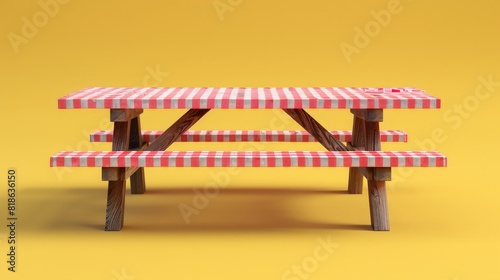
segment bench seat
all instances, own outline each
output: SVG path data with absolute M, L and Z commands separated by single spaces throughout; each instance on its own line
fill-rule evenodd
M 191 130 L 184 133 L 178 140 L 181 142 L 244 142 L 242 141 L 255 142 L 316 142 L 317 140 L 306 131 L 300 130 L 212 130 Z M 381 142 L 408 142 L 408 137 L 404 131 L 398 130 L 384 130 L 380 132 Z M 93 132 L 90 136 L 90 142 L 113 142 L 113 132 L 109 130 Z M 333 130 L 329 132 L 341 142 L 352 142 L 352 132 L 349 130 Z M 142 133 L 144 142 L 152 142 L 165 131 L 159 130 L 143 130 Z
M 399 151 L 395 152 L 383 151 L 275 151 L 135 151 L 81 152 L 69 151 L 59 153 L 51 157 L 51 166 L 56 167 L 442 167 L 446 166 L 446 157 L 440 153 L 433 151 L 428 152 L 418 151 Z

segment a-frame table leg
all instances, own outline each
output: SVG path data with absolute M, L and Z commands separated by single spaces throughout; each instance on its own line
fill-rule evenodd
M 106 216 L 105 229 L 107 231 L 115 231 L 122 230 L 124 218 L 125 198 L 126 180 L 124 179 L 113 181 L 108 181 L 108 190 Z M 130 121 L 117 122 L 114 122 L 113 140 L 112 149 L 114 151 L 123 151 L 128 149 L 130 140 Z M 125 168 L 120 168 L 120 172 L 125 172 Z
M 354 148 L 359 148 L 364 149 L 365 143 L 365 120 L 355 115 L 353 115 L 353 119 L 352 140 L 350 146 Z M 363 189 L 363 176 L 361 172 L 355 167 L 349 167 L 349 174 L 348 189 L 349 193 L 354 194 L 361 194 Z
M 389 224 L 388 211 L 385 180 L 390 180 L 390 169 L 384 168 L 366 168 L 362 173 L 360 168 L 351 167 L 349 175 L 348 189 L 350 193 L 362 193 L 363 175 L 367 178 L 368 184 L 368 190 L 371 224 L 373 229 L 379 231 L 385 231 L 389 230 Z M 383 121 L 383 109 L 351 109 L 354 117 L 353 126 L 353 137 L 349 147 L 352 150 L 381 151 L 381 147 L 379 123 Z
M 377 151 L 381 149 L 380 140 L 379 122 L 383 120 L 383 111 L 380 109 L 373 109 L 351 110 L 354 115 L 353 133 L 354 138 L 350 148 L 345 146 L 338 140 L 331 135 L 328 131 L 303 109 L 282 109 L 313 136 L 328 150 L 333 151 L 346 151 L 350 149 L 358 149 L 372 151 Z M 368 182 L 371 222 L 373 229 L 378 231 L 389 230 L 389 226 L 385 182 L 385 176 L 378 176 L 379 172 L 386 175 L 388 170 L 373 168 L 363 169 L 366 174 Z M 359 168 L 352 168 L 349 181 L 349 191 L 352 193 L 361 193 L 363 176 Z
M 373 177 L 367 179 L 368 183 L 369 201 L 371 220 L 372 228 L 377 231 L 387 231 L 390 229 L 389 224 L 388 209 L 386 191 L 386 185 L 385 181 L 378 181 Z M 381 150 L 380 139 L 379 122 L 370 122 L 366 121 L 365 123 L 366 141 L 365 139 L 366 150 L 375 151 Z M 374 174 L 376 168 L 369 168 L 372 170 L 368 173 Z
M 143 145 L 143 139 L 141 130 L 140 115 L 139 115 L 131 120 L 130 129 L 130 137 L 129 150 L 140 149 Z M 141 194 L 145 193 L 146 189 L 145 182 L 144 168 L 140 167 L 132 174 L 130 178 L 131 192 L 133 194 Z
M 160 136 L 148 146 L 146 147 L 143 141 L 141 132 L 140 117 L 139 117 L 143 110 L 125 109 L 111 109 L 111 119 L 114 123 L 113 140 L 112 151 L 122 151 L 138 149 L 143 149 L 149 151 L 157 151 L 164 150 L 170 146 L 181 135 L 209 111 L 209 109 L 191 109 L 182 116 Z M 125 193 L 127 168 L 103 168 L 103 178 L 107 178 L 108 182 L 108 197 L 106 213 L 106 231 L 115 231 L 119 230 L 123 227 L 125 199 Z M 138 168 L 131 176 L 131 192 L 137 194 L 144 193 L 145 187 L 143 168 Z

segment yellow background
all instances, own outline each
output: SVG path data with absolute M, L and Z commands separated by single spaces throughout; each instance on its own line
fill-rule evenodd
M 0 4 L 0 70 L 1 100 L 0 177 L 5 179 L 8 167 L 18 168 L 18 273 L 7 272 L 6 226 L 0 227 L 0 279 L 290 279 L 400 279 L 500 279 L 500 191 L 497 177 L 499 156 L 498 107 L 500 103 L 500 19 L 500 2 L 492 0 L 469 1 L 383 0 L 372 1 L 224 0 L 111 1 L 79 0 L 64 1 L 46 12 L 37 1 L 2 0 Z M 374 232 L 369 229 L 368 195 L 346 195 L 347 169 L 242 169 L 230 181 L 187 225 L 178 210 L 179 203 L 192 204 L 195 189 L 201 190 L 227 169 L 147 169 L 148 194 L 127 197 L 125 227 L 121 232 L 103 232 L 107 185 L 99 180 L 100 170 L 90 168 L 57 170 L 49 168 L 49 157 L 62 149 L 109 149 L 109 144 L 88 144 L 88 134 L 93 130 L 110 128 L 105 110 L 57 110 L 57 98 L 87 86 L 409 86 L 421 88 L 442 99 L 441 110 L 388 110 L 382 128 L 407 130 L 410 141 L 405 144 L 385 143 L 384 150 L 434 148 L 449 156 L 448 168 L 394 169 L 395 181 L 387 183 L 391 232 Z M 266 111 L 211 111 L 196 127 L 201 129 L 270 128 L 273 124 L 285 128 L 298 127 L 272 110 Z M 313 115 L 330 129 L 349 129 L 349 111 L 310 110 Z M 144 129 L 164 129 L 183 112 L 146 111 L 143 117 Z M 325 260 L 312 260 L 320 238 L 335 243 L 335 247 Z M 322 149 L 318 144 L 263 144 L 262 149 Z M 372 12 L 387 10 L 389 4 L 399 8 L 384 25 L 376 23 Z M 6 222 L 6 183 L 1 181 L 0 197 L 1 221 Z M 310 265 L 316 263 L 303 278 L 286 274 L 294 266 Z M 481 79 L 492 79 L 497 85 L 481 90 L 481 100 L 475 94 Z M 368 26 L 371 36 L 356 45 L 356 27 L 363 31 Z M 348 58 L 341 50 L 342 43 L 359 48 Z M 200 144 L 175 144 L 172 149 L 200 149 Z M 209 145 L 204 148 L 233 149 L 232 145 Z M 27 22 L 39 24 L 27 32 Z

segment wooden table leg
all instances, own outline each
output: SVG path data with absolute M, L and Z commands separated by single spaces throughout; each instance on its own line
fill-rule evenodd
M 131 119 L 130 130 L 130 137 L 129 150 L 140 148 L 143 144 L 143 139 L 141 129 L 140 116 Z M 145 182 L 144 167 L 139 167 L 130 178 L 131 188 L 131 194 L 141 194 L 145 193 L 146 189 Z
M 133 110 L 111 109 L 111 120 L 114 124 L 112 151 L 122 151 L 134 149 L 144 148 L 141 130 L 140 119 L 141 110 Z M 119 231 L 123 226 L 125 202 L 126 175 L 126 168 L 121 168 L 113 169 L 111 173 L 118 177 L 111 179 L 110 174 L 103 167 L 103 178 L 108 178 L 108 190 L 105 231 Z M 164 150 L 170 146 L 179 136 L 187 130 L 210 110 L 208 109 L 191 109 L 171 126 L 149 146 L 144 150 Z M 139 168 L 130 176 L 131 184 L 131 193 L 136 194 L 140 194 L 145 192 L 144 168 Z
M 106 216 L 105 231 L 117 231 L 122 229 L 124 220 L 125 195 L 126 183 L 125 179 L 118 181 L 108 181 L 108 190 L 107 203 Z
M 350 144 L 352 147 L 364 149 L 365 143 L 365 121 L 361 118 L 353 114 L 353 123 L 352 136 L 352 140 Z M 361 194 L 363 189 L 363 176 L 361 172 L 359 172 L 358 168 L 354 167 L 349 167 L 349 174 L 348 189 L 349 193 L 354 194 Z
M 368 180 L 369 202 L 370 207 L 370 211 L 371 223 L 373 230 L 380 231 L 386 231 L 390 230 L 389 223 L 388 214 L 388 210 L 386 192 L 386 186 L 385 181 Z
M 369 200 L 372 229 L 379 231 L 387 231 L 390 229 L 389 225 L 388 210 L 385 181 L 378 181 L 373 178 L 368 178 L 368 184 Z M 373 122 L 365 121 L 365 131 L 366 135 L 365 146 L 366 150 L 375 151 L 381 150 L 380 139 L 379 122 Z M 374 174 L 375 168 L 369 168 L 372 170 L 368 173 Z
M 108 190 L 106 216 L 105 229 L 107 231 L 119 231 L 123 226 L 125 202 L 125 196 L 126 180 L 118 180 L 116 181 L 108 181 Z M 131 121 L 126 121 L 114 122 L 114 126 L 112 150 L 115 151 L 122 151 L 128 149 L 130 141 L 130 133 Z

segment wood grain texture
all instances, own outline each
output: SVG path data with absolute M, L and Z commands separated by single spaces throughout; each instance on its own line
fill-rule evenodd
M 383 109 L 351 109 L 351 113 L 360 118 L 368 122 L 382 122 L 383 120 Z
M 359 172 L 368 180 L 383 181 L 391 181 L 392 175 L 391 177 L 392 172 L 390 167 L 386 167 L 370 168 L 360 167 L 362 168 L 358 168 Z
M 365 141 L 365 121 L 361 118 L 353 114 L 353 116 L 352 142 L 347 144 L 348 149 L 350 145 L 353 148 L 364 149 Z M 368 176 L 368 173 L 366 169 L 363 171 L 367 174 L 362 174 L 361 170 L 352 166 L 349 170 L 348 188 L 348 192 L 352 194 L 361 194 L 363 189 L 363 175 Z
M 337 139 L 327 130 L 310 115 L 306 111 L 302 109 L 282 109 L 309 133 L 318 140 L 318 142 L 324 146 L 327 150 L 332 151 L 347 151 L 347 147 L 341 142 Z
M 103 167 L 102 170 L 102 181 L 111 181 L 126 180 L 132 176 L 140 167 L 129 167 L 125 168 L 117 167 Z
M 129 150 L 136 149 L 142 146 L 143 142 L 143 137 L 142 133 L 140 120 L 140 116 L 138 116 L 130 120 L 130 129 L 129 146 Z
M 119 180 L 117 181 L 108 181 L 108 190 L 106 214 L 105 231 L 115 231 L 119 230 L 123 227 L 124 213 L 126 180 Z M 131 124 L 129 120 L 124 122 L 114 122 L 114 130 L 113 132 L 115 136 L 112 143 L 112 151 L 125 151 L 129 148 L 130 138 L 130 128 Z M 120 168 L 118 172 L 125 172 L 125 168 Z
M 184 133 L 206 114 L 210 109 L 190 109 L 173 124 L 160 136 L 151 143 L 149 147 L 146 148 L 147 151 L 159 151 L 167 149 L 173 143 Z
M 143 145 L 143 139 L 140 120 L 140 115 L 137 115 L 135 118 L 131 119 L 130 131 L 129 150 L 140 149 Z M 144 169 L 142 167 L 133 172 L 130 178 L 131 190 L 131 194 L 144 194 L 146 190 Z M 125 173 L 128 171 L 127 169 Z
M 372 179 L 378 181 L 391 181 L 392 179 L 392 169 L 389 167 L 380 167 L 378 168 L 372 168 L 372 174 L 368 173 L 367 179 Z
M 113 137 L 112 148 L 113 151 L 124 151 L 128 150 L 130 141 L 130 121 L 126 121 L 128 122 L 114 122 L 114 130 L 113 135 L 114 133 L 115 137 Z
M 118 181 L 108 181 L 108 194 L 106 214 L 105 231 L 117 231 L 122 229 L 123 225 L 124 218 L 125 196 L 125 191 L 126 185 L 124 180 Z
M 384 181 L 368 180 L 369 202 L 371 219 L 371 223 L 373 230 L 380 231 L 386 231 L 390 230 L 389 222 L 387 201 L 386 192 L 386 185 Z
M 365 134 L 366 132 L 365 141 L 365 149 L 368 151 L 380 151 L 381 149 L 380 133 L 379 124 L 378 122 L 365 122 Z
M 369 199 L 371 220 L 373 229 L 379 231 L 385 231 L 389 230 L 388 208 L 387 203 L 386 186 L 384 181 L 380 181 L 370 178 L 368 182 Z M 381 151 L 380 135 L 379 122 L 371 122 L 365 121 L 365 130 L 366 136 L 365 145 L 365 149 L 371 151 Z M 369 172 L 376 172 L 374 168 L 368 168 Z
M 143 113 L 143 109 L 110 109 L 110 121 L 113 122 L 124 122 L 129 121 L 134 118 L 138 116 L 142 113 Z

